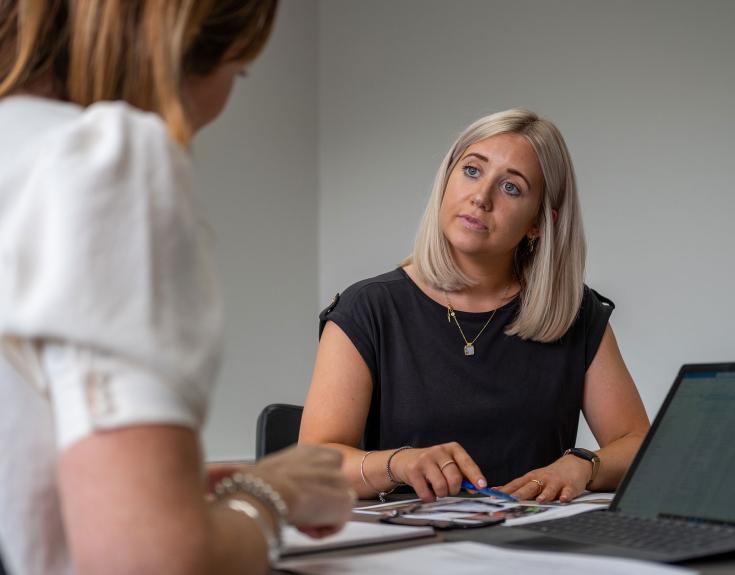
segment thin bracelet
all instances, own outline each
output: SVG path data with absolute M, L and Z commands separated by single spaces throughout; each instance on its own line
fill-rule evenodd
M 374 453 L 374 451 L 367 451 L 364 455 L 361 461 L 360 468 L 360 473 L 364 484 L 371 490 L 376 492 L 381 503 L 386 502 L 386 496 L 391 493 L 395 490 L 397 486 L 389 491 L 383 491 L 375 488 L 368 480 L 364 471 L 364 463 L 368 455 Z
M 267 546 L 269 563 L 274 566 L 280 558 L 282 547 L 282 540 L 280 536 L 280 532 L 274 530 L 266 520 L 262 516 L 258 509 L 248 501 L 237 499 L 228 499 L 227 506 L 233 510 L 245 514 L 256 524 L 264 538 Z
M 394 450 L 388 458 L 386 464 L 386 474 L 388 479 L 397 486 L 402 485 L 406 483 L 396 480 L 392 472 L 390 464 L 394 456 L 401 451 L 404 450 L 414 448 L 409 445 L 405 445 Z

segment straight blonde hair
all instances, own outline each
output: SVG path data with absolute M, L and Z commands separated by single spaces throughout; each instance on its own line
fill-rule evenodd
M 505 333 L 540 342 L 554 342 L 566 333 L 576 318 L 582 302 L 586 246 L 572 161 L 562 135 L 554 124 L 525 109 L 516 108 L 483 117 L 472 124 L 461 133 L 444 158 L 437 172 L 430 197 L 418 231 L 412 254 L 400 264 L 413 263 L 422 278 L 436 290 L 457 291 L 475 285 L 476 281 L 462 272 L 457 266 L 440 225 L 439 213 L 449 176 L 469 146 L 495 135 L 507 133 L 518 134 L 529 142 L 537 155 L 544 179 L 544 188 L 538 218 L 540 235 L 533 251 L 525 238 L 515 249 L 515 273 L 521 285 L 520 308 L 517 316 Z M 554 222 L 553 210 L 558 213 Z
M 278 0 L 0 0 L 0 97 L 19 91 L 32 91 L 40 82 L 50 82 L 53 93 L 61 99 L 85 106 L 104 100 L 123 100 L 140 109 L 158 113 L 167 125 L 172 137 L 184 144 L 191 139 L 191 129 L 185 115 L 180 88 L 185 74 L 207 75 L 222 63 L 230 61 L 250 61 L 260 52 L 270 34 Z

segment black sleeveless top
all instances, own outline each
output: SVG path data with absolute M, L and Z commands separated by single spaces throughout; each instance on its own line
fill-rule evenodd
M 550 464 L 575 443 L 582 400 L 585 372 L 596 354 L 614 304 L 585 285 L 582 304 L 576 322 L 560 340 L 550 343 L 527 341 L 503 333 L 518 313 L 518 297 L 496 311 L 496 315 L 475 343 L 475 356 L 464 356 L 464 342 L 455 323 L 447 321 L 447 308 L 431 299 L 412 281 L 401 267 L 388 273 L 352 285 L 320 314 L 320 335 L 326 321 L 333 321 L 346 333 L 363 358 L 372 374 L 373 390 L 365 437 L 365 449 L 387 449 L 407 445 L 423 447 L 457 440 L 482 469 L 491 485 L 501 485 L 533 469 Z M 489 318 L 490 313 L 455 312 L 466 337 L 471 341 Z

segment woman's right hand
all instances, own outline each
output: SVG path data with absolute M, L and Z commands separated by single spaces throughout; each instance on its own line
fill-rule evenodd
M 391 471 L 395 478 L 411 486 L 423 502 L 432 502 L 438 497 L 444 497 L 450 495 L 455 495 L 460 491 L 462 479 L 466 478 L 477 487 L 482 488 L 487 487 L 487 482 L 478 466 L 460 444 L 456 442 L 451 442 L 424 448 L 413 448 L 401 450 L 394 455 L 390 463 Z
M 347 479 L 341 470 L 342 456 L 337 450 L 316 446 L 307 445 L 292 447 L 263 458 L 254 466 L 248 469 L 248 473 L 259 477 L 272 486 L 283 498 L 288 508 L 288 522 L 309 534 L 315 536 L 332 533 L 339 530 L 350 517 L 351 509 L 355 499 L 354 492 L 349 488 Z

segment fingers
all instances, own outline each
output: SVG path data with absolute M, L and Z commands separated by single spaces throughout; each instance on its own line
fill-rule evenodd
M 330 535 L 337 533 L 341 527 L 327 526 L 318 526 L 316 527 L 299 527 L 298 530 L 307 535 L 311 537 L 316 539 L 323 538 Z
M 502 486 L 498 487 L 498 489 L 504 492 L 515 495 L 518 490 L 522 487 L 527 485 L 530 480 L 532 476 L 529 473 L 515 479 L 508 483 Z
M 531 500 L 538 496 L 543 490 L 545 486 L 545 483 L 539 484 L 534 481 L 528 480 L 526 483 L 510 493 L 519 500 Z M 543 480 L 535 480 L 539 482 Z
M 439 468 L 438 464 L 428 466 L 426 473 L 426 477 L 431 486 L 433 492 L 436 497 L 446 497 L 449 493 L 449 487 L 445 475 Z
M 555 500 L 560 492 L 562 486 L 559 482 L 549 481 L 539 492 L 536 496 L 536 502 L 542 503 Z
M 419 497 L 426 502 L 434 501 L 436 497 L 443 497 L 456 494 L 460 491 L 462 479 L 466 477 L 479 487 L 487 487 L 487 482 L 479 468 L 466 451 L 457 442 L 453 442 L 422 449 L 408 450 L 399 454 L 403 460 L 401 465 L 402 475 L 405 481 L 413 487 Z
M 449 495 L 455 495 L 460 492 L 463 475 L 455 461 L 451 464 L 446 466 L 441 470 L 446 480 L 448 487 Z
M 502 491 L 508 493 L 521 500 L 528 500 L 537 498 L 543 495 L 545 497 L 552 492 L 556 495 L 555 487 L 552 480 L 547 477 L 541 470 L 534 470 L 513 480 L 505 485 L 497 488 Z
M 563 503 L 569 502 L 580 493 L 575 493 L 575 490 L 572 486 L 568 485 L 564 486 L 558 499 Z
M 406 472 L 406 483 L 412 487 L 422 502 L 431 502 L 435 501 L 436 497 L 433 491 L 429 486 L 426 479 L 424 470 L 419 466 L 410 465 Z
M 581 492 L 572 485 L 565 482 L 541 470 L 534 470 L 512 481 L 498 489 L 511 494 L 521 500 L 528 500 L 535 499 L 538 503 L 543 503 L 556 500 L 557 498 L 562 502 L 569 502 Z
M 477 487 L 483 488 L 487 486 L 487 481 L 480 469 L 474 461 L 459 443 L 453 442 L 442 446 L 448 448 L 451 456 L 457 464 L 460 474 L 468 479 Z

